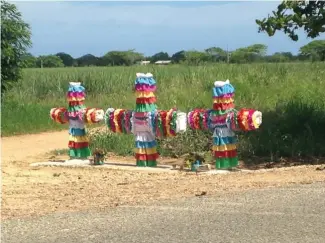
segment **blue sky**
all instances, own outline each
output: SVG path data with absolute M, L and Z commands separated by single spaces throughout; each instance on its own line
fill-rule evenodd
M 121 2 L 104 1 L 100 2 L 90 1 L 86 2 L 38 1 L 10 1 L 16 4 L 25 21 L 29 23 L 32 29 L 32 36 L 33 46 L 30 51 L 33 55 L 41 55 L 54 54 L 58 52 L 66 52 L 76 58 L 89 53 L 100 56 L 112 50 L 123 50 L 134 49 L 146 55 L 152 55 L 161 51 L 167 51 L 170 55 L 178 51 L 194 49 L 203 50 L 209 47 L 215 46 L 231 50 L 257 43 L 268 45 L 268 53 L 273 53 L 279 51 L 290 51 L 296 54 L 301 46 L 312 40 L 306 38 L 302 31 L 298 42 L 294 42 L 282 33 L 278 33 L 272 38 L 263 33 L 258 34 L 255 19 L 264 18 L 276 8 L 280 1 L 199 2 Z M 323 34 L 319 39 L 325 37 Z

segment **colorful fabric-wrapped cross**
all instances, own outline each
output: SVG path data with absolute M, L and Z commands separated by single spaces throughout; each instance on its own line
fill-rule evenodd
M 51 119 L 58 123 L 62 124 L 69 123 L 69 141 L 68 145 L 69 149 L 69 154 L 70 158 L 86 159 L 91 153 L 89 147 L 89 142 L 86 129 L 85 124 L 97 123 L 104 119 L 104 110 L 96 108 L 88 108 L 84 105 L 85 95 L 85 89 L 80 82 L 70 82 L 68 91 L 67 95 L 67 99 L 69 103 L 68 109 L 62 107 L 58 108 L 51 108 L 50 115 Z
M 134 134 L 135 138 L 135 151 L 136 165 L 143 167 L 153 167 L 157 166 L 157 161 L 158 157 L 156 137 L 169 137 L 176 136 L 177 133 L 185 131 L 187 123 L 186 120 L 186 113 L 178 112 L 176 108 L 171 109 L 168 111 L 157 110 L 155 93 L 156 89 L 156 82 L 152 74 L 137 73 L 135 82 L 136 104 L 135 110 L 131 110 L 108 108 L 105 114 L 105 122 L 110 130 L 115 133 Z
M 248 131 L 258 129 L 262 122 L 262 112 L 250 109 L 242 109 L 238 111 L 234 109 L 234 94 L 235 90 L 228 80 L 226 81 L 215 81 L 213 89 L 213 109 L 196 109 L 188 113 L 187 117 L 190 128 L 194 129 L 209 130 L 213 131 L 213 147 L 212 149 L 215 160 L 216 169 L 229 169 L 238 165 L 237 148 L 236 146 L 237 142 L 235 131 Z

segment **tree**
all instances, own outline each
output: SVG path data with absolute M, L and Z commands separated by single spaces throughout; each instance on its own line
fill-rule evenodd
M 39 56 L 36 63 L 37 67 L 46 67 L 50 68 L 59 67 L 64 67 L 63 61 L 57 56 L 55 55 L 48 55 L 46 56 Z
M 64 66 L 69 67 L 73 66 L 75 63 L 75 62 L 74 58 L 70 55 L 66 53 L 62 52 L 58 53 L 55 55 L 58 56 L 62 61 L 64 65 Z
M 27 53 L 26 55 L 22 56 L 22 60 L 23 64 L 22 67 L 25 68 L 33 68 L 37 67 L 36 62 L 37 62 L 37 58 L 32 55 L 31 53 Z
M 300 54 L 303 56 L 307 57 L 312 60 L 314 61 L 318 60 L 321 61 L 325 61 L 325 40 L 315 40 L 305 45 L 300 48 Z
M 179 63 L 185 60 L 185 52 L 183 49 L 182 51 L 176 52 L 176 53 L 172 55 L 171 59 L 173 63 Z
M 113 51 L 109 52 L 102 57 L 100 62 L 106 66 L 108 65 L 117 66 L 123 65 L 128 66 L 132 65 L 144 58 L 144 56 L 140 53 L 136 52 L 134 50 L 130 50 L 126 51 Z
M 293 60 L 293 56 L 291 52 L 277 52 L 273 54 L 274 55 L 268 56 L 264 59 L 269 62 L 286 62 L 291 61 Z
M 13 83 L 18 81 L 21 77 L 21 70 L 24 64 L 22 60 L 22 56 L 26 54 L 28 48 L 32 46 L 31 39 L 31 33 L 29 25 L 22 20 L 22 15 L 17 9 L 15 5 L 2 0 L 1 3 L 1 93 L 3 94 Z
M 223 48 L 215 47 L 211 47 L 205 50 L 205 52 L 209 54 L 212 58 L 210 58 L 214 61 L 220 61 L 225 62 L 227 59 L 227 52 L 222 49 Z
M 247 47 L 241 48 L 236 49 L 235 51 L 231 53 L 231 62 L 240 63 L 244 63 L 258 61 L 262 59 L 265 55 L 267 50 L 267 46 L 262 44 L 255 44 Z
M 261 20 L 255 20 L 259 27 L 259 33 L 266 31 L 269 36 L 273 36 L 276 31 L 280 30 L 289 36 L 292 40 L 296 41 L 298 40 L 298 36 L 295 31 L 303 27 L 308 37 L 313 38 L 317 37 L 321 33 L 325 32 L 325 1 L 284 1 L 278 6 L 277 11 L 273 11 L 273 16 L 270 16 Z
M 161 52 L 154 54 L 150 59 L 150 61 L 154 63 L 155 62 L 161 60 L 169 60 L 170 58 L 167 52 Z
M 77 63 L 77 64 L 79 67 L 88 66 L 97 66 L 99 61 L 99 60 L 100 59 L 95 56 L 91 54 L 87 54 L 83 56 L 76 59 Z
M 185 60 L 187 64 L 196 65 L 198 65 L 202 63 L 207 62 L 211 60 L 211 56 L 207 53 L 206 52 L 202 52 L 193 50 L 191 51 L 186 51 L 185 54 Z

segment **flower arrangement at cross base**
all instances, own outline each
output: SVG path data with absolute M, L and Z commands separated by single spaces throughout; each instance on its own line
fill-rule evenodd
M 186 168 L 191 169 L 191 171 L 197 171 L 200 166 L 204 165 L 205 160 L 204 155 L 204 154 L 194 152 L 190 152 L 192 153 L 187 154 L 184 159 L 184 165 L 182 165 Z
M 106 153 L 104 150 L 96 148 L 96 149 L 92 151 L 93 157 L 93 163 L 91 164 L 96 165 L 100 165 L 104 164 L 104 161 Z

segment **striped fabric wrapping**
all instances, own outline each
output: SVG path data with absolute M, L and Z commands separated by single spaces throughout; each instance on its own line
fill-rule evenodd
M 85 99 L 85 88 L 78 83 L 70 83 L 67 95 L 67 99 L 69 103 L 68 111 L 69 121 L 69 145 L 68 143 L 69 149 L 69 153 L 70 157 L 75 158 L 86 158 L 91 155 L 89 147 L 89 143 L 88 139 L 86 135 L 86 129 L 84 125 L 88 118 L 91 120 L 91 117 L 87 117 L 85 113 L 86 108 L 83 103 Z
M 213 138 L 213 145 L 212 149 L 215 160 L 216 169 L 225 169 L 237 166 L 238 162 L 236 146 L 237 141 L 236 136 L 229 125 L 228 115 L 234 111 L 234 88 L 228 81 L 221 83 L 217 81 L 213 90 L 213 108 L 209 115 L 209 122 L 210 127 L 214 129 Z
M 152 74 L 147 74 L 137 73 L 137 77 L 134 84 L 136 99 L 136 106 L 132 116 L 132 130 L 135 137 L 135 154 L 136 162 L 137 166 L 143 166 L 153 167 L 157 166 L 157 160 L 159 156 L 157 150 L 157 145 L 156 138 L 154 132 L 154 128 L 156 123 L 154 119 L 157 113 L 157 109 L 155 93 L 156 89 L 156 82 Z
M 232 126 L 233 130 L 250 131 L 258 129 L 260 125 L 261 121 L 261 112 L 257 111 L 253 109 L 247 109 L 245 108 L 238 111 L 234 111 L 229 117 L 231 122 L 231 128 Z
M 130 110 L 119 109 L 109 108 L 106 112 L 104 118 L 105 116 L 105 123 L 110 130 L 115 133 L 131 134 L 132 130 L 132 122 L 131 124 L 132 116 L 132 111 Z
M 164 111 L 160 110 L 157 113 L 155 117 L 155 133 L 157 137 L 171 137 L 176 136 L 177 114 L 177 108 L 173 108 L 168 111 Z
M 65 108 L 59 107 L 61 108 L 52 108 L 50 111 L 50 115 L 51 119 L 58 123 L 63 124 L 67 123 L 69 121 L 67 111 L 67 109 Z
M 209 128 L 209 116 L 210 110 L 204 109 L 196 109 L 194 110 L 189 112 L 187 116 L 187 121 L 191 129 L 196 130 L 208 130 Z
M 55 108 L 51 109 L 50 113 L 51 119 L 59 123 L 63 124 L 69 122 L 69 140 L 68 144 L 69 150 L 69 154 L 70 158 L 79 158 L 84 159 L 91 155 L 89 147 L 89 143 L 86 130 L 85 123 L 96 123 L 102 120 L 104 116 L 104 112 L 102 109 L 92 108 L 86 108 L 84 104 L 85 98 L 85 89 L 80 82 L 70 82 L 68 90 L 66 96 L 68 103 L 68 108 Z
M 157 166 L 157 160 L 159 157 L 159 155 L 157 151 L 157 144 L 156 139 L 153 133 L 151 132 L 137 132 L 135 138 L 135 154 L 136 162 L 137 166 L 144 166 L 153 167 Z
M 199 109 L 195 109 L 187 114 L 187 123 L 191 129 L 198 130 L 209 130 L 213 131 L 213 145 L 212 149 L 215 160 L 216 169 L 226 169 L 238 166 L 237 149 L 237 138 L 234 132 L 239 130 L 246 131 L 257 129 L 260 125 L 262 121 L 262 113 L 251 109 L 242 109 L 239 111 L 235 110 L 234 99 L 235 88 L 228 81 L 215 81 L 213 89 L 213 106 L 211 110 Z
M 105 122 L 107 126 L 112 132 L 119 133 L 132 133 L 135 137 L 135 148 L 134 152 L 137 166 L 146 167 L 153 167 L 157 166 L 157 160 L 159 156 L 157 149 L 157 144 L 156 137 L 168 137 L 175 136 L 177 131 L 180 132 L 184 131 L 186 127 L 185 113 L 178 114 L 175 108 L 165 111 L 157 110 L 155 91 L 156 91 L 156 82 L 152 74 L 137 73 L 135 82 L 134 83 L 134 89 L 136 97 L 136 105 L 134 111 L 110 108 L 105 112 Z
M 102 109 L 96 108 L 86 108 L 84 112 L 84 119 L 85 123 L 92 124 L 100 122 L 104 115 L 104 111 Z

